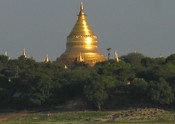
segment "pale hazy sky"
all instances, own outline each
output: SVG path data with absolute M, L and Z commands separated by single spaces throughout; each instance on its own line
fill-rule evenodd
M 32 56 L 38 61 L 42 61 L 45 55 L 49 54 L 51 60 L 55 60 L 65 51 L 66 45 L 66 38 L 72 29 L 77 19 L 77 15 L 79 12 L 80 1 L 84 1 L 85 11 L 90 25 L 94 32 L 98 37 L 100 51 L 106 55 L 106 48 L 112 47 L 112 52 L 118 51 L 119 55 L 124 55 L 134 51 L 135 49 L 147 56 L 153 57 L 157 57 L 161 54 L 165 57 L 175 52 L 175 0 L 4 0 L 0 0 L 0 54 L 3 54 L 7 50 L 12 58 L 16 58 L 20 56 L 23 48 L 26 48 L 28 56 Z

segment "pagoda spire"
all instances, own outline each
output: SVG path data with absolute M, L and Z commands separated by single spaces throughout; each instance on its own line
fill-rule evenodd
M 73 28 L 68 37 L 68 39 L 76 36 L 89 36 L 87 35 L 91 36 L 94 36 L 94 34 L 90 26 L 89 25 L 88 20 L 87 22 L 86 14 L 85 14 L 83 2 L 81 2 L 80 5 L 80 12 L 79 12 L 77 21 Z
M 23 55 L 26 59 L 27 57 L 25 47 L 22 52 L 22 57 Z
M 5 51 L 4 55 L 8 57 L 8 53 L 9 52 Z
M 84 11 L 84 6 L 82 1 L 80 4 L 80 11 L 78 15 L 78 17 L 82 19 L 86 19 L 86 15 Z
M 9 55 L 7 51 L 5 51 L 4 56 L 8 57 L 8 59 L 10 59 Z
M 118 63 L 119 61 L 119 57 L 118 52 L 115 51 L 115 59 Z
M 80 4 L 80 11 L 83 11 L 84 10 L 84 6 L 82 1 Z
M 82 56 L 81 51 L 80 54 L 78 58 L 79 63 L 80 62 L 84 62 L 84 58 Z
M 45 64 L 46 63 L 50 62 L 48 54 L 47 54 L 44 59 Z

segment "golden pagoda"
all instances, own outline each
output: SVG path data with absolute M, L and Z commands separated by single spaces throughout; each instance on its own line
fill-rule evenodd
M 71 65 L 72 64 L 78 59 L 79 59 L 84 62 L 90 65 L 94 65 L 97 62 L 101 62 L 106 60 L 106 57 L 102 54 L 100 52 L 98 48 L 98 42 L 97 37 L 93 32 L 90 27 L 86 18 L 86 15 L 84 11 L 84 7 L 82 1 L 80 7 L 80 12 L 79 12 L 77 21 L 67 38 L 66 49 L 64 53 L 60 56 L 59 60 L 63 63 L 67 65 Z
M 77 62 L 84 62 L 84 58 L 82 57 L 81 52 L 78 58 L 77 57 Z
M 118 52 L 115 51 L 115 59 L 118 63 L 119 61 L 119 57 Z
M 48 54 L 47 54 L 44 59 L 44 63 L 49 63 L 50 62 Z
M 20 56 L 24 56 L 22 57 L 27 58 L 25 47 L 22 51 L 22 55 Z

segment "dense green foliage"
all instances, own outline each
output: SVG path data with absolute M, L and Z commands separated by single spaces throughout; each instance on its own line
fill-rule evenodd
M 56 62 L 49 63 L 37 62 L 35 60 L 27 58 L 21 56 L 17 59 L 9 59 L 5 55 L 0 55 L 0 106 L 4 108 L 19 108 L 23 107 L 28 108 L 32 107 L 53 106 L 63 104 L 69 101 L 77 99 L 81 99 L 87 107 L 91 107 L 99 109 L 107 107 L 114 107 L 123 104 L 123 105 L 130 104 L 138 104 L 145 103 L 160 105 L 169 105 L 175 103 L 174 94 L 175 96 L 175 54 L 171 55 L 166 58 L 154 58 L 146 57 L 139 53 L 131 53 L 127 55 L 122 56 L 119 62 L 111 59 L 105 62 L 97 63 L 95 66 L 91 67 L 84 63 L 76 63 L 72 66 L 65 69 L 63 64 L 60 64 Z

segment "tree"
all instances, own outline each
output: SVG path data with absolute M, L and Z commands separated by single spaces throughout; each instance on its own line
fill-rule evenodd
M 151 68 L 155 66 L 162 65 L 165 63 L 165 58 L 161 57 L 162 58 L 158 57 L 160 58 L 154 58 L 146 57 L 142 59 L 141 62 L 142 65 L 147 68 Z
M 133 98 L 136 100 L 146 100 L 147 98 L 147 94 L 146 96 L 148 87 L 148 81 L 147 83 L 144 79 L 136 78 L 135 78 L 131 84 L 130 86 L 131 90 L 130 94 L 132 95 L 132 99 Z
M 174 95 L 170 86 L 169 85 L 164 79 L 160 78 L 159 81 L 153 81 L 149 83 L 149 89 L 148 93 L 150 100 L 156 103 L 163 104 L 168 104 L 172 103 L 173 99 L 174 99 Z
M 51 90 L 53 86 L 53 81 L 46 75 L 42 73 L 33 71 L 25 71 L 24 73 L 20 73 L 18 78 L 16 78 L 12 79 L 11 84 L 12 82 L 13 99 L 14 105 L 22 107 L 40 106 L 46 103 L 49 99 L 52 94 Z
M 170 63 L 175 64 L 175 54 L 173 54 L 169 56 L 166 58 L 166 63 Z
M 144 57 L 145 56 L 140 53 L 129 53 L 129 54 L 121 57 L 121 59 L 128 63 L 130 63 L 133 67 L 137 67 L 141 66 L 141 61 Z
M 97 110 L 101 110 L 101 106 L 103 105 L 105 101 L 108 97 L 108 92 L 111 88 L 115 86 L 114 84 L 115 80 L 112 77 L 108 76 L 100 76 L 97 74 L 92 74 L 94 75 L 89 78 L 88 79 L 84 87 L 84 92 L 85 98 L 95 106 L 99 109 Z
M 31 102 L 31 105 L 41 105 L 47 102 L 52 94 L 52 91 L 51 91 L 53 87 L 53 82 L 47 75 L 43 74 L 36 74 L 38 75 L 34 76 L 33 81 L 32 79 L 33 86 L 31 86 L 31 90 L 26 95 L 28 98 L 30 104 Z
M 8 58 L 9 60 L 8 56 L 2 55 L 0 55 L 0 71 L 4 69 L 4 68 L 8 62 Z
M 145 67 L 151 67 L 155 66 L 156 63 L 154 59 L 147 57 L 145 58 L 144 58 L 141 60 L 141 64 Z
M 0 98 L 1 100 L 0 105 L 1 107 L 8 106 L 11 104 L 11 87 L 10 89 L 11 84 L 10 83 L 12 82 L 9 82 L 8 78 L 2 75 L 0 75 Z
M 171 64 L 165 64 L 167 65 L 157 66 L 159 67 L 154 70 L 154 75 L 156 79 L 159 79 L 161 77 L 168 81 L 173 77 L 174 77 L 175 73 L 175 65 Z
M 125 83 L 129 83 L 132 82 L 135 77 L 136 73 L 135 75 L 135 72 L 132 68 L 128 67 L 124 68 L 120 68 L 115 71 L 115 72 L 117 79 Z
M 0 55 L 0 63 L 2 63 L 6 64 L 8 62 L 9 58 L 9 57 L 4 55 Z

